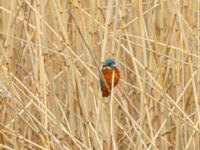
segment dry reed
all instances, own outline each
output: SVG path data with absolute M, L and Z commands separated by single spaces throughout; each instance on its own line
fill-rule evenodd
M 200 0 L 103 0 L 97 1 L 91 0 L 0 0 L 0 149 L 11 150 L 17 149 L 60 150 L 90 149 L 121 150 L 129 149 L 142 150 L 200 150 L 200 24 Z M 108 57 L 113 57 L 116 61 L 121 72 L 121 79 L 119 84 L 112 92 L 108 98 L 102 98 L 99 86 L 99 74 L 98 70 L 103 60 Z

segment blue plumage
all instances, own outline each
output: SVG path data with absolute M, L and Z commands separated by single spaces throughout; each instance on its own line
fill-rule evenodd
M 104 62 L 105 65 L 109 65 L 110 66 L 115 64 L 115 61 L 113 59 L 109 58 L 107 58 Z
M 100 88 L 102 89 L 103 86 L 103 82 L 100 78 Z

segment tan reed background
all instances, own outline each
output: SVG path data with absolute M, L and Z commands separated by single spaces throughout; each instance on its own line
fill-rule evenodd
M 200 0 L 194 0 L 0 0 L 0 149 L 11 150 L 36 150 L 76 150 L 80 149 L 111 150 L 196 150 L 200 149 L 200 26 Z M 114 58 L 121 72 L 121 79 L 119 84 L 114 90 L 111 96 L 107 98 L 102 98 L 99 86 L 99 75 L 98 70 L 104 59 L 110 57 Z

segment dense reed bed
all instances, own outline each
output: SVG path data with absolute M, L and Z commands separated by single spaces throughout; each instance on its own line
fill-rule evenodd
M 34 150 L 74 150 L 78 149 L 113 150 L 200 150 L 200 24 L 200 0 L 194 0 L 0 0 L 0 149 L 11 150 L 23 149 Z M 99 85 L 99 74 L 98 69 L 104 60 L 109 57 L 114 58 L 121 72 L 120 84 L 113 90 L 111 95 L 107 98 L 102 97 Z

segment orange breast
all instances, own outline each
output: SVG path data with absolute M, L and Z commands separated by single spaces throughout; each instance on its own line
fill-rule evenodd
M 112 88 L 112 76 L 114 73 L 114 86 L 116 86 L 118 84 L 120 76 L 120 73 L 118 69 L 116 68 L 111 68 L 113 69 L 105 68 L 107 69 L 103 69 L 102 72 L 103 75 L 106 82 L 106 84 L 102 78 L 101 81 L 101 88 L 103 97 L 106 97 L 110 95 Z M 106 85 L 107 82 L 107 87 Z M 115 74 L 114 72 L 115 70 Z

